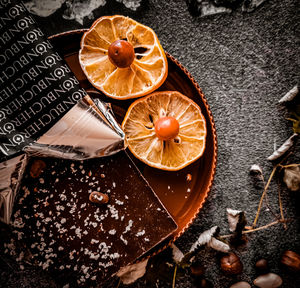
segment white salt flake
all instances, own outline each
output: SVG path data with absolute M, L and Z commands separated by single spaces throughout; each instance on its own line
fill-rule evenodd
M 122 233 L 124 234 L 131 230 L 132 224 L 133 226 L 133 221 L 131 220 L 129 220 L 128 224 L 125 228 L 125 231 Z
M 110 229 L 108 233 L 111 235 L 115 235 L 116 234 L 116 230 L 114 229 L 111 230 Z
M 124 238 L 122 234 L 120 237 L 120 238 L 126 246 L 128 243 L 129 242 L 125 239 Z
M 119 205 L 123 205 L 124 203 L 124 202 L 119 200 L 115 200 L 116 204 Z
M 117 220 L 119 219 L 118 210 L 113 206 L 115 205 L 107 205 L 107 207 L 108 207 L 111 214 L 111 217 Z
M 136 233 L 136 235 L 137 237 L 142 236 L 145 234 L 145 230 L 143 230 L 141 231 Z

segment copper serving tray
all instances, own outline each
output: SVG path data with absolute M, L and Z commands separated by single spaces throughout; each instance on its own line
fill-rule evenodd
M 206 99 L 198 84 L 187 70 L 172 56 L 168 53 L 166 53 L 168 61 L 168 76 L 164 84 L 157 90 L 176 90 L 189 97 L 199 105 L 206 120 L 207 129 L 206 148 L 202 157 L 194 163 L 179 171 L 175 172 L 162 171 L 148 166 L 138 160 L 134 160 L 140 170 L 178 225 L 178 229 L 174 232 L 172 241 L 176 240 L 191 224 L 196 217 L 202 207 L 211 188 L 215 173 L 217 158 L 217 139 L 215 126 L 212 114 Z M 80 41 L 83 33 L 88 30 L 82 29 L 62 33 L 49 37 L 55 48 L 59 50 L 74 73 L 79 81 L 82 87 L 86 89 L 91 96 L 111 103 L 118 122 L 121 123 L 129 105 L 135 100 L 116 100 L 107 97 L 93 87 L 88 81 L 81 69 L 78 58 L 78 54 L 80 47 Z

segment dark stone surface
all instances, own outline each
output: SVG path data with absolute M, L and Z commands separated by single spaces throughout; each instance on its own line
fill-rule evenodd
M 279 147 L 292 133 L 289 122 L 285 119 L 285 115 L 276 102 L 299 81 L 299 45 L 296 38 L 299 33 L 299 5 L 297 0 L 280 0 L 268 1 L 252 13 L 243 14 L 239 9 L 230 14 L 222 14 L 199 18 L 190 16 L 185 0 L 161 1 L 143 1 L 143 9 L 134 12 L 115 2 L 95 11 L 95 18 L 105 14 L 125 14 L 153 28 L 158 35 L 163 47 L 181 62 L 192 74 L 203 90 L 211 107 L 217 128 L 218 142 L 218 163 L 214 185 L 204 206 L 195 222 L 176 243 L 185 253 L 201 232 L 215 225 L 221 227 L 221 234 L 229 234 L 226 216 L 226 208 L 245 210 L 249 224 L 253 221 L 262 191 L 255 188 L 249 174 L 249 169 L 252 164 L 259 164 L 263 169 L 266 180 L 272 169 L 272 164 L 265 159 L 273 152 L 274 146 Z M 244 265 L 244 272 L 238 276 L 225 276 L 219 269 L 219 253 L 206 249 L 200 253 L 200 258 L 206 268 L 205 275 L 217 288 L 226 287 L 241 280 L 251 283 L 256 277 L 255 262 L 262 257 L 268 260 L 271 272 L 279 274 L 283 279 L 283 287 L 295 288 L 300 286 L 300 279 L 298 275 L 287 272 L 279 266 L 281 252 L 288 249 L 300 253 L 299 218 L 299 193 L 288 192 L 283 186 L 282 197 L 285 216 L 292 219 L 285 231 L 282 225 L 273 226 L 265 230 L 249 234 L 248 243 L 236 251 Z M 9 259 L 1 260 L 0 287 L 55 287 L 55 283 L 43 272 L 36 273 L 30 268 L 26 268 L 25 272 L 19 271 L 13 272 L 17 266 Z M 46 19 L 37 18 L 42 27 L 50 35 L 82 26 L 74 21 L 63 20 L 60 16 L 62 9 Z M 268 193 L 269 204 L 278 215 L 279 212 L 277 183 L 273 180 Z M 274 221 L 273 215 L 263 207 L 258 226 Z M 181 288 L 194 287 L 190 276 L 177 279 L 176 286 Z M 146 287 L 142 279 L 129 287 Z M 299 162 L 299 143 L 293 160 Z M 94 19 L 86 19 L 83 26 L 88 28 Z M 11 268 L 3 268 L 3 260 L 10 262 Z M 160 283 L 156 287 L 170 287 Z

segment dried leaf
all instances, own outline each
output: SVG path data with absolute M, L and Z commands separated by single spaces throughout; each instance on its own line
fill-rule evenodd
M 230 249 L 229 245 L 213 237 L 212 237 L 210 241 L 209 241 L 207 245 L 215 250 L 220 251 L 226 253 L 230 251 Z
M 171 245 L 172 251 L 172 257 L 175 262 L 176 263 L 178 264 L 179 263 L 183 260 L 184 256 L 183 252 L 174 244 Z
M 245 214 L 243 211 L 235 210 L 228 208 L 225 210 L 227 211 L 227 215 L 229 226 L 229 230 L 232 232 L 239 232 L 243 230 L 246 224 L 246 221 Z
M 123 284 L 131 284 L 133 283 L 138 279 L 145 275 L 146 270 L 147 262 L 148 264 L 148 259 L 144 260 L 144 261 L 134 264 L 124 267 L 123 267 L 118 271 L 116 275 L 120 278 Z
M 253 164 L 250 169 L 250 174 L 252 177 L 253 183 L 255 187 L 261 189 L 264 184 L 264 178 L 262 169 L 259 165 L 255 164 Z
M 217 234 L 218 234 L 219 230 L 218 226 L 215 226 L 208 230 L 207 230 L 200 234 L 200 235 L 196 241 L 191 247 L 189 252 L 191 253 L 195 251 L 200 247 L 208 243 L 211 239 L 211 238 Z
M 250 173 L 253 174 L 261 174 L 262 176 L 263 171 L 262 173 L 262 168 L 258 165 L 257 164 L 253 164 L 250 169 Z
M 279 100 L 279 103 L 283 103 L 291 101 L 296 97 L 299 92 L 297 85 L 296 85 Z
M 276 151 L 274 151 L 272 155 L 267 158 L 268 160 L 273 161 L 279 158 L 285 154 L 294 144 L 296 137 L 297 139 L 298 134 L 296 133 L 294 133 L 291 137 L 286 140 Z
M 286 167 L 284 170 L 284 176 L 283 180 L 287 186 L 289 190 L 293 191 L 297 191 L 300 190 L 300 167 L 298 166 L 294 166 L 290 167 Z

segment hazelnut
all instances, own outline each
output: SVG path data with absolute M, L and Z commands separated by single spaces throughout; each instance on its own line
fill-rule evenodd
M 244 281 L 240 281 L 242 282 L 238 282 L 230 286 L 230 288 L 251 288 L 250 284 Z
M 34 161 L 31 166 L 30 171 L 30 175 L 32 178 L 36 178 L 40 176 L 40 175 L 44 170 L 46 166 L 45 162 L 41 160 L 34 160 Z
M 276 288 L 281 286 L 283 281 L 282 282 L 282 278 L 278 275 L 273 273 L 266 273 L 268 274 L 261 275 L 254 280 L 253 283 L 256 286 L 262 288 Z
M 268 263 L 266 259 L 261 259 L 256 262 L 255 267 L 258 273 L 261 274 L 265 274 L 269 272 L 269 270 Z
M 109 199 L 108 195 L 102 193 L 97 191 L 93 191 L 89 196 L 89 200 L 94 203 L 100 204 L 104 204 L 108 203 Z
M 221 258 L 221 268 L 225 273 L 230 274 L 239 274 L 241 273 L 243 269 L 243 265 L 240 259 L 237 255 L 233 253 L 229 253 Z
M 109 47 L 108 52 L 108 57 L 112 64 L 120 68 L 124 68 L 129 67 L 132 63 L 134 59 L 135 55 L 134 49 L 132 45 L 132 44 L 125 40 L 116 40 L 116 41 L 112 43 Z
M 286 250 L 282 255 L 281 259 L 281 263 L 286 266 L 289 270 L 296 272 L 299 272 L 300 270 L 300 255 L 290 250 Z

